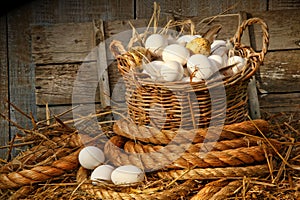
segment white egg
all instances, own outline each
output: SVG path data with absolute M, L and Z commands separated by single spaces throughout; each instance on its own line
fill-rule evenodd
M 97 167 L 92 171 L 91 176 L 91 180 L 95 182 L 91 182 L 96 185 L 97 181 L 111 181 L 111 174 L 114 169 L 114 167 L 110 165 L 101 165 Z
M 163 61 L 155 60 L 156 61 L 152 61 L 146 64 L 143 64 L 143 68 L 147 74 L 149 74 L 153 80 L 155 80 L 161 77 L 160 71 L 163 65 L 164 67 L 165 63 Z
M 230 65 L 236 64 L 232 67 L 232 69 L 233 73 L 235 74 L 242 70 L 243 66 L 244 68 L 245 63 L 245 59 L 239 56 L 232 56 L 234 57 L 229 57 L 228 60 L 227 64 Z
M 187 68 L 188 68 L 190 73 L 194 73 L 195 71 L 195 77 L 197 77 L 199 79 L 208 79 L 213 73 L 210 62 L 207 56 L 200 54 L 195 54 L 190 57 L 187 62 Z
M 211 65 L 217 68 L 217 69 L 221 69 L 219 68 L 223 67 L 224 63 L 223 58 L 221 56 L 217 55 L 210 55 L 208 58 L 211 63 Z
M 177 43 L 183 46 L 187 45 L 185 44 L 187 43 L 194 39 L 198 37 L 202 37 L 199 35 L 184 35 L 180 36 L 177 40 Z
M 167 61 L 161 69 L 160 73 L 162 77 L 165 81 L 176 81 L 182 79 L 184 73 L 184 69 L 182 65 L 179 62 L 175 61 Z
M 183 65 L 185 65 L 190 55 L 190 53 L 188 49 L 178 44 L 172 44 L 165 47 L 162 53 L 162 58 L 165 62 L 168 61 L 176 61 Z
M 145 174 L 141 169 L 133 165 L 125 165 L 123 166 L 118 167 L 112 172 L 111 177 L 111 179 L 113 183 L 117 185 L 122 184 L 128 184 L 133 183 L 140 182 L 144 180 Z
M 101 164 L 105 161 L 105 157 L 103 151 L 97 147 L 93 146 L 85 146 L 80 152 L 78 158 L 79 162 L 81 166 L 87 169 L 93 169 Z
M 212 44 L 211 45 L 211 51 L 212 53 L 217 49 L 221 47 L 226 47 L 226 41 L 222 40 L 214 40 Z
M 161 55 L 162 51 L 168 44 L 168 39 L 162 35 L 160 34 L 152 34 L 146 39 L 145 44 L 145 48 L 150 50 L 149 51 L 151 52 L 158 55 Z

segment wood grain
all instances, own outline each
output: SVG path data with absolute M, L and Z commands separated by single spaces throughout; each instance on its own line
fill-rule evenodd
M 5 101 L 9 99 L 9 94 L 8 90 L 9 88 L 8 78 L 8 73 L 7 52 L 7 39 L 6 18 L 5 16 L 0 18 L 0 70 L 0 113 L 8 117 L 9 117 L 9 107 Z M 8 121 L 0 117 L 0 147 L 1 146 L 7 145 L 7 144 L 10 139 L 9 132 L 9 125 Z M 6 158 L 7 149 L 0 149 L 0 158 Z
M 298 8 L 299 10 L 300 6 L 300 1 L 298 0 L 272 0 L 268 2 L 268 9 L 271 10 L 287 10 L 294 9 Z
M 100 102 L 100 96 L 98 88 L 98 78 L 97 67 L 96 62 L 87 62 L 82 64 L 67 64 L 69 63 L 57 65 L 36 66 L 36 105 L 44 105 L 47 103 L 51 105 L 60 105 L 76 103 L 83 103 Z
M 237 13 L 241 11 L 245 11 L 249 12 L 254 11 L 266 11 L 267 7 L 267 0 L 260 0 L 244 1 L 234 0 L 230 1 L 216 0 L 198 1 L 188 0 L 175 1 L 169 0 L 166 1 L 160 0 L 155 1 L 160 4 L 162 14 L 173 14 L 174 16 L 181 17 L 183 16 L 188 17 L 198 16 L 203 17 L 207 17 L 216 15 L 224 13 L 228 14 L 229 13 Z M 147 18 L 151 17 L 153 10 L 153 1 L 147 0 L 136 0 L 136 12 L 137 18 Z
M 104 107 L 110 106 L 110 89 L 108 72 L 107 59 L 107 53 L 105 52 L 109 51 L 106 47 L 105 34 L 104 29 L 103 20 L 94 20 L 94 29 L 98 30 L 97 31 L 97 35 L 96 33 L 94 39 L 97 43 L 99 40 L 99 44 L 97 46 L 97 67 L 98 71 L 99 81 L 100 98 L 101 106 Z
M 34 117 L 36 113 L 35 103 L 34 86 L 35 82 L 34 77 L 34 67 L 31 63 L 30 56 L 30 33 L 28 27 L 31 18 L 30 5 L 25 5 L 7 14 L 7 20 L 8 51 L 9 67 L 9 78 L 8 76 L 9 84 L 9 89 L 10 97 L 9 101 L 19 108 L 23 112 L 27 114 L 32 113 Z M 20 126 L 24 128 L 31 128 L 32 126 L 31 120 L 27 118 L 22 114 L 13 108 L 11 106 L 10 111 L 10 119 L 16 123 Z M 14 126 L 10 126 L 11 139 L 17 134 L 21 134 L 23 133 Z M 16 155 L 18 149 L 13 149 L 12 155 Z
M 290 50 L 288 51 L 280 51 L 268 52 L 266 56 L 264 61 L 264 65 L 260 66 L 258 77 L 259 83 L 260 88 L 270 93 L 275 92 L 279 93 L 288 92 L 300 92 L 300 50 Z
M 261 109 L 270 113 L 278 113 L 282 112 L 287 113 L 299 113 L 300 107 L 300 94 L 299 92 L 297 93 L 273 94 L 261 95 L 259 99 L 260 103 L 260 107 Z
M 39 64 L 59 63 L 74 62 L 81 62 L 85 60 L 87 56 L 95 46 L 95 42 L 92 22 L 85 23 L 68 23 L 48 25 L 47 26 L 43 25 L 32 26 L 31 32 L 32 46 L 31 50 L 33 62 L 38 65 Z
M 251 12 L 252 17 L 258 17 L 264 20 L 267 24 L 269 28 L 270 40 L 269 50 L 283 50 L 300 49 L 300 20 L 299 9 L 291 9 L 287 11 L 285 10 L 279 10 L 264 12 Z M 259 50 L 261 49 L 262 39 L 262 32 L 259 26 L 254 26 L 254 31 L 253 36 L 255 37 L 255 41 L 254 49 Z
M 109 20 L 126 19 L 133 19 L 134 15 L 134 11 L 133 0 L 112 0 L 114 1 L 100 0 L 97 1 L 89 0 L 39 0 L 37 1 L 32 1 L 31 6 L 33 23 L 38 24 L 70 23 L 89 22 L 95 19 Z

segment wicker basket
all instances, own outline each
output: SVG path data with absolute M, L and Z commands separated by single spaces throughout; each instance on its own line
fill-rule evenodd
M 234 54 L 247 59 L 246 63 L 242 71 L 232 76 L 214 80 L 187 83 L 179 81 L 175 82 L 156 82 L 145 78 L 145 76 L 132 70 L 125 57 L 121 55 L 117 58 L 118 62 L 118 68 L 123 77 L 126 87 L 126 92 L 125 96 L 128 107 L 128 113 L 131 119 L 138 125 L 147 125 L 158 128 L 162 130 L 175 130 L 182 128 L 187 130 L 208 127 L 213 119 L 215 123 L 230 124 L 243 121 L 246 119 L 248 113 L 247 90 L 248 83 L 250 79 L 258 69 L 263 60 L 266 53 L 269 41 L 268 26 L 259 18 L 251 18 L 243 22 L 238 29 L 231 41 L 234 47 Z M 256 23 L 260 25 L 263 33 L 262 52 L 256 52 L 250 47 L 241 44 L 241 37 L 245 29 L 249 26 Z

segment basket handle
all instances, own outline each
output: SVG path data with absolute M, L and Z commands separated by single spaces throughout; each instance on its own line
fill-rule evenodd
M 233 39 L 234 45 L 240 44 L 242 35 L 244 31 L 247 27 L 256 23 L 261 25 L 261 28 L 263 33 L 262 48 L 261 52 L 256 52 L 258 55 L 261 62 L 264 60 L 264 57 L 267 52 L 269 44 L 269 38 L 268 27 L 267 25 L 262 19 L 258 18 L 251 18 L 249 19 L 242 22 L 242 23 L 235 34 L 234 38 Z

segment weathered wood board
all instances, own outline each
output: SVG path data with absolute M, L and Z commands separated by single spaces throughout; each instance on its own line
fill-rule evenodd
M 16 106 L 23 112 L 26 114 L 30 114 L 31 112 L 34 117 L 36 115 L 35 102 L 35 96 L 33 92 L 35 83 L 34 76 L 34 67 L 31 63 L 30 42 L 30 33 L 28 27 L 31 19 L 32 13 L 30 9 L 30 5 L 25 5 L 7 14 L 7 38 L 8 48 L 7 52 L 8 62 L 8 69 L 9 75 L 8 79 L 9 83 L 9 101 Z M 32 128 L 31 120 L 26 117 L 14 108 L 10 106 L 10 119 L 17 124 L 22 127 L 28 129 Z M 16 127 L 11 124 L 10 129 L 10 138 L 14 137 L 18 134 L 24 134 Z M 13 148 L 11 153 L 14 155 L 22 148 Z
M 261 109 L 267 112 L 272 113 L 281 113 L 279 112 L 286 113 L 299 113 L 300 109 L 300 92 L 296 93 L 286 93 L 272 94 L 268 94 L 260 95 L 259 102 L 260 100 L 260 105 Z
M 58 23 L 67 23 L 90 22 L 94 19 L 112 20 L 125 19 L 134 19 L 134 0 L 115 0 L 111 1 L 103 0 L 94 1 L 88 0 L 49 0 L 39 0 L 37 1 L 31 1 L 31 9 L 33 18 L 32 23 L 44 24 L 45 23 L 51 24 Z
M 265 58 L 264 63 L 260 68 L 258 73 L 259 87 L 261 89 L 268 93 L 300 92 L 300 50 L 291 50 L 287 51 L 284 50 L 280 51 L 274 51 L 268 52 Z
M 280 10 L 264 12 L 251 12 L 251 17 L 258 17 L 264 20 L 267 24 L 269 28 L 270 40 L 270 44 L 268 49 L 272 51 L 275 50 L 285 50 L 300 49 L 300 21 L 299 8 L 297 9 L 291 9 L 287 11 L 285 10 Z M 253 47 L 257 50 L 261 50 L 262 38 L 262 34 L 261 30 L 259 26 L 255 26 L 253 36 L 256 42 Z
M 268 10 L 288 10 L 286 11 L 293 9 L 300 8 L 300 1 L 298 0 L 270 0 L 272 1 L 268 1 Z
M 179 17 L 190 17 L 194 16 L 207 17 L 216 15 L 224 13 L 237 13 L 241 11 L 245 11 L 249 12 L 254 11 L 267 11 L 268 1 L 264 0 L 240 1 L 236 0 L 230 1 L 217 0 L 201 1 L 187 0 L 175 1 L 169 0 L 165 1 L 161 0 L 155 1 L 160 4 L 162 14 L 166 13 L 173 14 Z M 137 0 L 136 5 L 136 14 L 138 18 L 147 18 L 151 17 L 153 9 L 148 9 L 153 7 L 153 1 L 143 0 Z
M 96 69 L 96 62 L 94 61 L 78 64 L 64 64 L 56 65 L 36 66 L 36 105 L 44 105 L 47 103 L 50 105 L 63 105 L 75 103 L 87 103 L 96 102 L 100 103 L 100 97 L 99 90 L 96 90 L 98 82 L 98 78 Z M 76 90 L 78 91 L 76 98 L 72 99 L 76 79 L 81 81 L 77 81 L 80 85 L 77 84 Z
M 41 25 L 32 26 L 31 32 L 32 46 L 32 57 L 33 61 L 36 65 L 40 64 L 67 63 L 81 62 L 85 60 L 87 56 L 95 46 L 95 36 L 93 22 L 87 23 L 70 23 L 56 24 L 47 26 Z
M 7 30 L 5 25 L 6 23 L 6 17 L 0 17 L 0 41 L 1 39 L 0 46 L 0 113 L 4 115 L 8 118 L 9 118 L 9 107 L 6 102 L 9 98 L 9 85 L 7 77 L 9 76 L 8 70 L 7 51 Z M 7 144 L 8 142 L 10 137 L 9 136 L 10 131 L 9 130 L 9 122 L 5 119 L 0 116 L 0 134 L 0 146 L 8 145 Z M 7 153 L 6 149 L 0 149 L 0 158 L 6 158 L 6 153 Z

